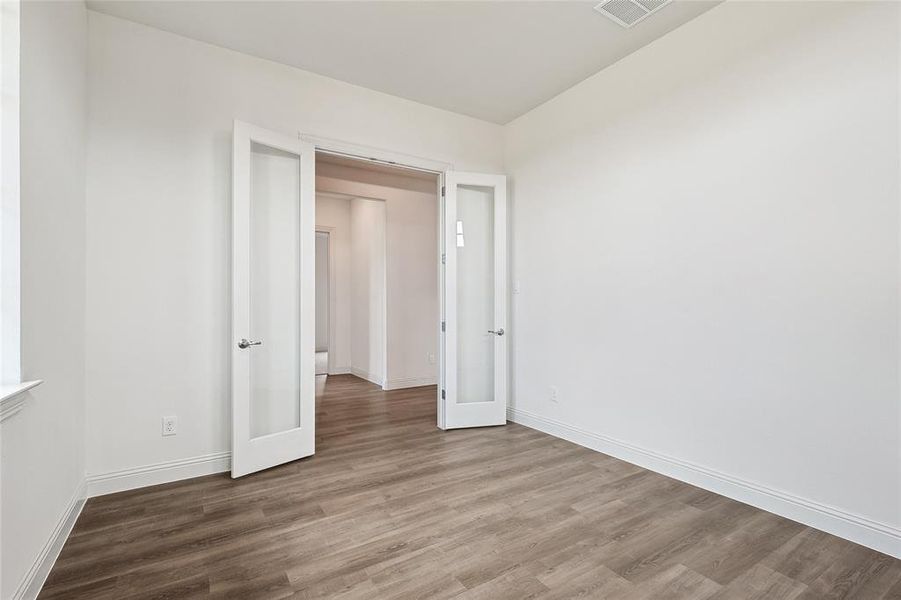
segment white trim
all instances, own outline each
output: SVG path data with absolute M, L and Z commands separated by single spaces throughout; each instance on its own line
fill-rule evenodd
M 0 401 L 4 401 L 35 387 L 43 382 L 43 380 L 34 380 L 11 384 L 3 384 L 0 388 Z
M 446 333 L 446 278 L 445 259 L 447 248 L 445 237 L 446 205 L 446 172 L 442 172 L 438 179 L 436 192 L 438 199 L 438 262 L 438 285 L 439 313 L 436 325 L 436 334 L 438 341 L 438 367 L 436 397 L 436 426 L 440 429 L 446 429 L 444 388 L 446 379 L 446 358 L 447 354 Z
M 329 370 L 328 375 L 337 375 L 352 374 L 352 368 L 349 366 L 341 366 Z
M 362 369 L 355 367 L 351 367 L 350 372 L 353 375 L 371 382 L 382 387 L 384 380 L 381 376 L 374 374 Z
M 23 407 L 26 400 L 26 395 L 22 394 L 16 394 L 3 399 L 0 403 L 0 424 L 9 418 L 18 413 Z
M 73 496 L 69 501 L 65 510 L 53 531 L 36 558 L 33 564 L 11 597 L 11 600 L 33 600 L 37 598 L 81 512 L 86 501 L 85 483 L 83 479 L 77 487 Z
M 384 390 L 391 390 L 418 387 L 430 385 L 436 385 L 437 381 L 437 377 L 434 375 L 430 376 L 388 379 L 384 386 Z
M 365 200 L 379 202 L 382 209 L 382 226 L 383 244 L 381 249 L 382 257 L 382 273 L 381 286 L 382 298 L 381 323 L 383 335 L 382 352 L 382 374 L 371 373 L 366 370 L 351 366 L 350 373 L 356 376 L 367 380 L 383 387 L 387 379 L 388 363 L 388 291 L 387 287 L 388 257 L 387 247 L 388 239 L 387 202 L 386 198 L 380 198 L 357 195 L 346 195 L 352 200 Z M 334 196 L 344 195 L 339 193 L 330 193 Z M 351 231 L 348 238 L 354 238 Z M 351 342 L 351 356 L 353 353 L 353 346 Z
M 509 420 L 662 474 L 790 519 L 901 559 L 901 529 L 788 493 L 745 480 L 698 465 L 588 431 L 519 409 L 508 407 L 507 412 Z
M 87 476 L 87 497 L 92 497 L 203 476 L 230 471 L 231 465 L 231 453 L 227 451 L 163 462 L 105 473 Z
M 0 386 L 0 421 L 1 423 L 21 410 L 28 396 L 24 393 L 44 382 L 42 380 L 34 380 L 13 384 L 7 384 Z

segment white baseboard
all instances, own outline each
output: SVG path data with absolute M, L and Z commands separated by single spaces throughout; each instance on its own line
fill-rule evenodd
M 340 367 L 335 367 L 329 370 L 328 373 L 330 375 L 335 375 L 352 374 L 352 369 L 348 366 L 342 366 Z
M 433 385 L 437 384 L 437 378 L 434 376 L 417 377 L 388 379 L 384 387 L 385 390 L 392 390 Z
M 507 412 L 509 420 L 696 486 L 776 514 L 901 559 L 901 529 L 860 516 L 752 482 L 588 431 L 519 409 L 508 407 Z
M 106 473 L 87 476 L 87 496 L 92 497 L 155 485 L 224 472 L 230 470 L 231 452 L 225 451 L 205 455 L 164 462 Z
M 73 496 L 69 501 L 65 511 L 31 567 L 12 596 L 12 600 L 33 600 L 37 598 L 71 531 L 86 502 L 86 487 L 83 480 L 78 486 Z
M 375 384 L 381 386 L 383 385 L 383 381 L 382 377 L 368 372 L 362 369 L 355 367 L 351 367 L 351 374 Z

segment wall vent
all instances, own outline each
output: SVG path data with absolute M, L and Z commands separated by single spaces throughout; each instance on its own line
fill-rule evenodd
M 594 7 L 595 10 L 625 28 L 630 28 L 660 9 L 673 0 L 605 0 Z

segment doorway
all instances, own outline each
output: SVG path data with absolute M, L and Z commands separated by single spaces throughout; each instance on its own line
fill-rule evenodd
M 329 279 L 327 295 L 339 298 L 324 320 L 329 333 L 326 345 L 328 372 L 367 375 L 357 381 L 399 393 L 415 386 L 436 398 L 434 419 L 440 429 L 504 425 L 507 399 L 506 184 L 505 176 L 461 172 L 426 159 L 280 133 L 235 121 L 233 143 L 233 251 L 232 329 L 235 341 L 232 351 L 232 477 L 237 477 L 313 454 L 317 445 L 316 422 L 316 262 L 317 196 L 327 192 L 351 198 L 352 206 L 383 206 L 386 224 L 381 236 L 368 231 L 366 247 L 385 249 L 380 267 L 370 259 L 359 282 L 369 302 L 361 320 L 371 329 L 362 345 L 340 343 L 339 326 L 351 327 L 355 320 L 341 318 L 341 275 Z M 396 203 L 385 193 L 404 178 L 421 187 L 432 215 L 432 227 L 421 229 L 433 237 L 427 250 L 414 247 L 421 219 L 406 217 L 391 207 Z M 339 272 L 338 231 L 328 231 L 328 272 Z M 395 285 L 423 265 L 428 270 L 406 278 L 413 286 L 398 292 Z M 354 347 L 369 360 L 369 368 L 355 367 Z M 407 372 L 396 367 L 405 364 L 429 370 Z M 350 353 L 348 364 L 339 359 L 342 348 Z M 364 182 L 346 175 L 362 171 Z M 383 346 L 381 361 L 371 358 Z M 330 183 L 344 189 L 323 190 Z
M 437 174 L 430 174 L 348 158 L 316 153 L 316 231 L 329 230 L 334 260 L 331 268 L 335 282 L 331 301 L 336 308 L 332 324 L 336 332 L 330 349 L 330 375 L 350 374 L 388 390 L 438 385 L 439 330 L 437 326 L 440 320 L 438 239 L 440 203 Z

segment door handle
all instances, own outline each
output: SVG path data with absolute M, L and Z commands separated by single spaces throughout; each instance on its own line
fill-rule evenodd
M 262 341 L 250 341 L 243 337 L 238 344 L 239 349 L 245 349 L 251 346 L 257 346 L 262 344 Z
M 503 328 L 499 328 L 499 329 L 495 331 L 493 330 L 489 330 L 488 333 L 493 334 L 497 336 L 502 336 L 506 333 L 505 332 Z

